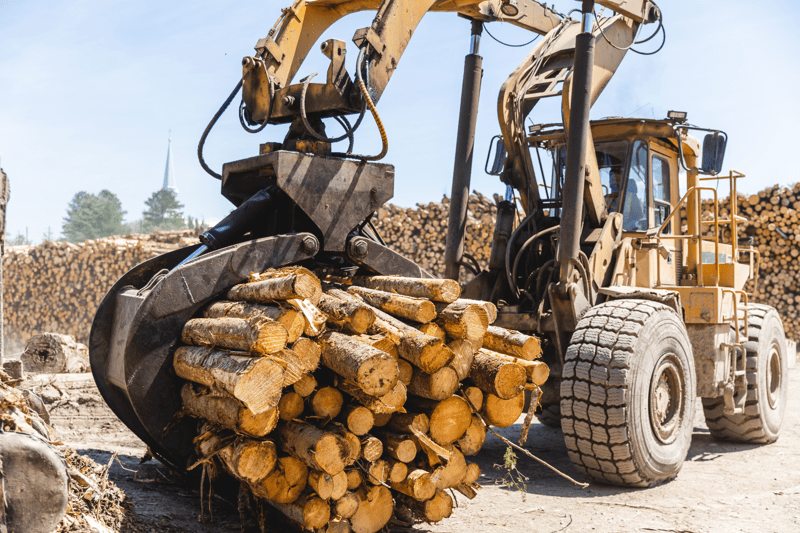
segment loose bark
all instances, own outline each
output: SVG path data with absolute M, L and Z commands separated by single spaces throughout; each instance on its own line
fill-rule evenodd
M 313 375 L 309 373 L 304 373 L 301 377 L 293 386 L 294 392 L 304 398 L 308 397 L 313 393 L 317 386 L 317 382 Z
M 504 400 L 492 394 L 486 394 L 484 397 L 484 404 L 481 410 L 483 416 L 490 425 L 498 427 L 507 427 L 515 423 L 522 413 L 524 404 L 524 393 L 521 393 L 517 396 L 508 400 Z
M 472 341 L 459 339 L 449 343 L 448 347 L 453 351 L 454 355 L 453 359 L 449 364 L 456 372 L 459 381 L 465 380 L 468 376 L 473 362 L 475 351 L 475 346 Z
M 293 343 L 302 335 L 305 325 L 305 320 L 301 313 L 293 309 L 277 305 L 263 305 L 244 301 L 236 302 L 223 300 L 214 302 L 204 309 L 202 313 L 202 318 L 235 318 L 248 320 L 262 318 L 270 319 L 279 323 L 286 328 L 288 336 L 287 343 Z
M 223 390 L 240 401 L 254 413 L 259 414 L 275 407 L 279 402 L 285 374 L 283 367 L 277 362 L 269 358 L 262 358 L 234 355 L 229 352 L 208 347 L 182 346 L 176 350 L 173 360 L 175 372 L 180 377 L 216 389 Z
M 341 411 L 343 403 L 343 398 L 339 390 L 333 387 L 323 387 L 314 392 L 310 397 L 309 401 L 315 415 L 321 418 L 326 419 L 335 418 Z
M 333 502 L 333 510 L 336 515 L 346 519 L 348 519 L 355 515 L 358 509 L 360 501 L 357 495 L 353 492 L 348 491 L 340 498 Z M 354 487 L 358 489 L 358 486 Z
M 26 344 L 24 352 L 20 356 L 25 372 L 33 374 L 50 373 L 77 373 L 86 372 L 89 368 L 89 359 L 88 348 L 84 345 L 76 342 L 75 338 L 69 335 L 64 335 L 53 333 L 41 333 L 33 336 Z
M 360 489 L 357 493 L 359 500 L 359 507 L 357 511 L 350 520 L 353 533 L 375 533 L 383 528 L 388 522 L 392 515 L 394 506 L 391 491 L 385 487 L 381 486 L 370 486 L 372 487 Z
M 309 467 L 323 471 L 331 475 L 335 475 L 344 470 L 349 453 L 349 446 L 346 441 L 337 435 L 323 431 L 309 424 L 292 421 L 278 428 L 277 434 L 281 447 L 286 451 L 299 458 Z
M 377 461 L 381 456 L 383 454 L 384 448 L 383 444 L 379 438 L 367 435 L 361 439 L 361 456 L 366 460 L 370 462 Z
M 323 294 L 317 307 L 329 318 L 327 319 L 338 327 L 343 328 L 355 334 L 364 334 L 375 321 L 375 315 L 373 311 L 365 306 L 351 300 L 349 301 L 342 300 L 330 294 Z
M 374 424 L 374 416 L 372 412 L 364 406 L 358 405 L 346 405 L 341 411 L 339 418 L 342 423 L 354 434 L 360 436 L 364 435 L 370 431 Z
M 497 356 L 492 352 L 482 348 L 475 355 L 469 376 L 476 386 L 486 393 L 492 394 L 504 400 L 512 399 L 523 391 L 527 376 L 524 368 L 517 364 Z
M 388 393 L 398 382 L 399 371 L 395 359 L 382 351 L 338 333 L 331 332 L 323 335 L 320 339 L 322 351 L 321 359 L 324 365 L 343 377 L 353 381 L 367 394 L 374 396 L 381 396 Z
M 541 343 L 537 337 L 525 335 L 517 331 L 509 330 L 495 326 L 489 326 L 486 333 L 483 338 L 483 347 L 493 351 L 531 361 L 538 358 L 542 355 Z
M 380 414 L 390 414 L 402 409 L 407 397 L 406 387 L 403 383 L 398 381 L 393 389 L 388 393 L 379 397 L 373 396 L 366 393 L 354 383 L 343 379 L 338 385 L 339 389 L 353 397 L 357 402 L 371 410 L 375 415 Z
M 431 374 L 426 373 L 418 369 L 415 369 L 411 382 L 408 387 L 408 391 L 410 394 L 434 400 L 443 400 L 453 395 L 458 388 L 459 383 L 456 371 L 447 365 Z
M 310 301 L 302 299 L 291 299 L 286 301 L 290 306 L 302 314 L 306 322 L 304 328 L 304 334 L 310 337 L 315 337 L 320 335 L 325 332 L 326 326 L 327 316 L 321 311 Z
M 330 507 L 324 500 L 316 496 L 305 495 L 290 503 L 280 503 L 268 500 L 268 502 L 286 516 L 304 528 L 320 528 L 326 525 L 330 518 Z
M 437 324 L 445 330 L 449 336 L 455 339 L 463 339 L 471 341 L 480 341 L 483 337 L 487 330 L 489 322 L 487 313 L 482 306 L 468 303 L 459 300 L 446 306 L 437 306 L 438 315 Z
M 274 468 L 271 472 L 261 483 L 251 486 L 255 495 L 277 503 L 291 503 L 298 499 L 307 486 L 308 469 L 303 462 L 292 456 L 286 456 L 278 459 Z
M 410 472 L 402 482 L 390 484 L 393 489 L 418 501 L 424 501 L 433 497 L 437 490 L 429 472 L 421 469 L 417 469 Z
M 464 435 L 457 441 L 459 447 L 465 456 L 475 456 L 482 448 L 486 438 L 486 427 L 477 415 L 473 415 L 471 423 Z
M 360 276 L 353 279 L 354 285 L 420 298 L 425 298 L 438 302 L 451 303 L 459 298 L 461 289 L 457 282 L 447 279 L 424 279 L 383 276 L 360 277 Z
M 234 286 L 227 292 L 227 298 L 236 301 L 246 301 L 262 303 L 269 303 L 274 300 L 308 299 L 313 303 L 318 302 L 322 292 L 319 280 L 315 275 L 306 269 L 302 268 L 294 268 L 292 272 L 285 268 L 278 271 L 271 271 L 251 276 L 252 281 Z
M 283 393 L 278 405 L 278 411 L 281 420 L 288 421 L 300 418 L 304 409 L 304 402 L 302 397 L 295 392 L 289 391 Z
M 421 323 L 426 323 L 432 321 L 436 316 L 436 309 L 434 304 L 429 299 L 410 297 L 401 295 L 362 287 L 354 286 L 348 288 L 348 292 L 357 295 L 370 305 L 397 317 Z
M 243 435 L 259 438 L 263 437 L 272 431 L 275 427 L 279 418 L 277 409 L 272 409 L 256 414 L 240 404 L 235 398 L 223 393 L 214 393 L 203 387 L 186 382 L 181 390 L 181 396 L 185 411 L 192 416 L 207 420 Z
M 271 473 L 277 462 L 277 450 L 275 444 L 269 440 L 259 441 L 248 439 L 237 440 L 237 441 L 221 450 L 219 456 L 228 471 L 237 478 L 251 485 L 260 483 Z
M 444 446 L 452 444 L 462 437 L 471 423 L 472 415 L 471 410 L 465 399 L 456 396 L 452 396 L 440 402 L 411 397 L 414 400 L 409 402 L 408 408 L 416 411 L 429 413 L 430 426 L 429 433 L 432 440 L 437 444 Z
M 187 321 L 183 328 L 181 338 L 184 343 L 197 346 L 213 346 L 263 355 L 277 352 L 286 347 L 288 339 L 288 333 L 285 327 L 279 323 L 269 319 L 263 318 L 255 320 L 248 320 L 236 318 L 198 318 Z

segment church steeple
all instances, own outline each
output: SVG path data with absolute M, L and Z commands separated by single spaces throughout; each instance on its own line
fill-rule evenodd
M 177 194 L 178 190 L 175 183 L 172 152 L 171 145 L 171 130 L 170 133 L 168 143 L 168 148 L 166 165 L 162 189 L 169 189 L 173 191 Z

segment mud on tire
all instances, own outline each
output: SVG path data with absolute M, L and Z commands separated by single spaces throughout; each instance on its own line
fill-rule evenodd
M 759 443 L 772 443 L 779 437 L 785 412 L 788 388 L 788 363 L 784 330 L 780 317 L 774 308 L 763 305 L 752 304 L 748 306 L 749 326 L 744 344 L 746 355 L 747 396 L 745 406 L 745 414 L 725 415 L 723 398 L 704 398 L 702 402 L 707 425 L 714 438 L 738 442 Z
M 561 387 L 561 424 L 569 456 L 579 471 L 587 477 L 600 482 L 626 486 L 648 486 L 671 479 L 680 469 L 690 446 L 693 424 L 696 385 L 691 345 L 681 318 L 669 307 L 650 301 L 618 300 L 594 306 L 579 323 L 565 356 Z

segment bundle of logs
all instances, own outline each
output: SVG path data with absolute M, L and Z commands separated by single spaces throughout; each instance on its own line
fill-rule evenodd
M 264 505 L 278 510 L 295 528 L 331 532 L 375 533 L 393 519 L 405 524 L 440 521 L 452 514 L 454 490 L 475 498 L 480 468 L 464 458 L 479 453 L 486 436 L 486 424 L 503 427 L 513 424 L 523 412 L 525 389 L 536 394 L 550 373 L 546 364 L 536 361 L 542 350 L 537 338 L 492 326 L 497 311 L 491 303 L 460 299 L 460 286 L 453 281 L 391 277 L 359 277 L 321 282 L 313 272 L 298 266 L 251 275 L 247 283 L 236 285 L 186 323 L 173 362 L 176 374 L 185 380 L 182 390 L 183 414 L 198 418 L 197 464 L 220 466 L 241 483 L 255 516 L 263 516 Z
M 739 215 L 745 217 L 747 221 L 739 224 L 739 237 L 751 237 L 761 259 L 758 283 L 749 282 L 745 290 L 754 293 L 751 301 L 776 307 L 783 320 L 787 338 L 800 340 L 800 290 L 797 283 L 800 275 L 800 182 L 791 187 L 772 186 L 752 195 L 739 195 L 737 206 Z M 714 221 L 713 204 L 710 200 L 702 203 L 702 219 L 707 222 Z M 730 198 L 720 201 L 719 219 L 730 219 Z M 727 226 L 721 226 L 722 242 L 730 243 L 730 232 Z M 704 233 L 708 238 L 714 235 L 713 225 L 704 225 Z M 686 217 L 684 208 L 681 214 L 685 223 Z

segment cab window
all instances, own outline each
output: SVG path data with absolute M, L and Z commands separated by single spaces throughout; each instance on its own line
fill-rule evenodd
M 619 206 L 628 149 L 629 145 L 627 141 L 616 141 L 612 142 L 597 143 L 595 147 L 596 155 L 603 192 L 609 212 L 614 212 L 619 210 Z
M 624 231 L 646 231 L 648 227 L 648 213 L 649 209 L 648 200 L 649 195 L 648 172 L 648 148 L 647 143 L 641 140 L 636 140 L 633 145 L 629 175 L 625 189 L 624 200 L 622 207 Z
M 654 214 L 655 218 L 654 223 L 655 227 L 660 227 L 669 216 L 671 207 L 670 184 L 670 173 L 669 162 L 665 159 L 657 155 L 653 155 L 652 160 L 653 193 L 654 207 Z M 668 227 L 666 232 L 669 233 Z

